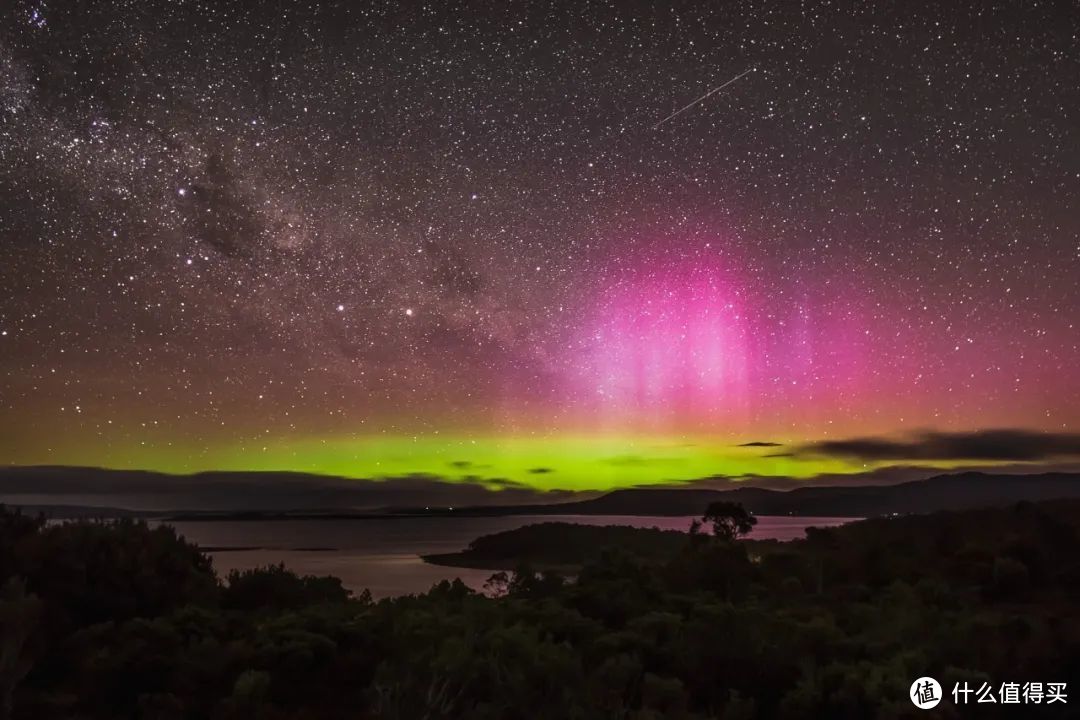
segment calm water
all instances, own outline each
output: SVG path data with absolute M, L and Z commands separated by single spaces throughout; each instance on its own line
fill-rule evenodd
M 367 587 L 376 598 L 424 592 L 440 580 L 458 578 L 478 590 L 493 571 L 436 566 L 422 562 L 419 555 L 461 551 L 476 537 L 540 522 L 570 522 L 589 525 L 618 525 L 686 530 L 694 517 L 675 517 L 543 515 L 529 516 L 339 520 L 217 521 L 172 523 L 182 535 L 203 547 L 220 548 L 211 553 L 217 573 L 224 575 L 233 569 L 244 570 L 281 562 L 299 574 L 339 576 L 348 589 L 358 593 Z M 761 516 L 751 538 L 792 540 L 803 536 L 807 526 L 836 526 L 850 519 Z

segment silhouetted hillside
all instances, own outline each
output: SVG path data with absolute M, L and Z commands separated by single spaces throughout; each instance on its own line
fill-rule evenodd
M 700 514 L 709 503 L 722 500 L 740 503 L 756 515 L 776 515 L 854 517 L 967 509 L 1008 504 L 1024 500 L 1033 501 L 1064 498 L 1080 498 L 1080 474 L 1054 473 L 1031 475 L 999 475 L 969 472 L 886 486 L 842 486 L 806 487 L 789 490 L 774 490 L 750 487 L 725 490 L 658 488 L 617 490 L 597 498 L 578 502 L 512 507 L 473 508 L 456 510 L 454 514 L 550 514 L 675 516 Z
M 726 491 L 686 487 L 625 489 L 581 501 L 519 504 L 476 504 L 455 501 L 453 511 L 444 505 L 446 497 L 431 500 L 427 508 L 394 503 L 395 494 L 381 494 L 383 483 L 298 473 L 220 472 L 181 476 L 149 472 L 67 467 L 32 467 L 28 468 L 0 468 L 0 502 L 52 517 L 166 517 L 176 520 L 360 519 L 373 517 L 476 516 L 540 514 L 698 516 L 711 501 L 726 500 L 739 503 L 757 515 L 781 515 L 854 517 L 967 509 L 1029 501 L 1080 497 L 1080 473 L 1051 473 L 1024 475 L 969 472 L 892 485 L 808 486 L 790 490 L 738 487 Z M 454 493 L 455 485 L 427 478 L 409 491 L 409 497 L 427 497 L 427 493 Z M 202 497 L 209 489 L 226 499 L 230 510 L 188 509 L 193 498 Z M 119 507 L 127 497 L 153 498 L 157 510 L 132 510 Z M 497 501 L 507 496 L 476 486 L 485 503 Z M 69 498 L 86 496 L 86 505 L 76 505 Z M 56 505 L 42 499 L 57 496 Z M 19 502 L 19 497 L 33 497 L 33 501 Z
M 978 687 L 990 678 L 1035 678 L 1069 696 L 1072 678 L 1080 677 L 1080 614 L 1080 500 L 1017 504 L 988 509 L 876 518 L 809 532 L 804 540 L 735 542 L 713 535 L 615 527 L 585 528 L 549 523 L 476 539 L 464 556 L 499 568 L 520 559 L 513 572 L 494 572 L 481 595 L 458 580 L 441 582 L 422 594 L 374 601 L 366 591 L 353 598 L 336 577 L 300 576 L 279 564 L 216 576 L 210 558 L 167 526 L 153 527 L 138 521 L 48 523 L 0 508 L 0 717 L 12 720 L 187 720 L 406 720 L 547 720 L 555 718 L 646 720 L 843 720 L 920 717 L 911 705 L 911 681 L 926 674 L 943 685 L 943 708 L 925 718 L 1075 718 L 1068 704 L 980 705 L 954 702 L 951 689 Z M 574 567 L 572 580 L 532 562 Z

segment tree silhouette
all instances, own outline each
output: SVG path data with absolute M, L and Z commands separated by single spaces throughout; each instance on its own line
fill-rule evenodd
M 940 677 L 946 687 L 965 682 L 976 689 L 988 677 L 1007 676 L 1019 656 L 1033 667 L 1076 669 L 1080 617 L 1060 610 L 1080 589 L 1080 501 L 1056 501 L 1025 509 L 1002 508 L 868 519 L 834 528 L 808 530 L 804 540 L 733 542 L 658 530 L 545 524 L 476 540 L 484 558 L 530 560 L 495 576 L 487 588 L 502 599 L 474 592 L 459 580 L 441 582 L 426 593 L 381 600 L 350 596 L 336 579 L 299 576 L 278 565 L 216 578 L 204 555 L 166 530 L 129 522 L 36 523 L 0 508 L 0 720 L 82 720 L 214 718 L 218 720 L 399 720 L 424 717 L 457 720 L 576 718 L 774 720 L 892 716 L 906 699 L 912 662 L 922 668 L 947 654 L 952 664 Z M 719 538 L 737 539 L 753 528 L 753 517 L 738 505 L 717 504 L 704 517 Z M 574 583 L 536 569 L 554 566 L 575 573 Z M 494 554 L 503 538 L 514 553 Z
M 719 501 L 712 503 L 708 506 L 702 519 L 703 522 L 711 524 L 714 536 L 726 541 L 733 541 L 744 535 L 748 534 L 757 523 L 757 519 L 744 508 L 741 504 L 727 501 Z
M 4 720 L 11 717 L 13 706 L 13 695 L 16 687 L 32 668 L 33 660 L 29 647 L 32 633 L 37 629 L 41 614 L 41 604 L 36 596 L 26 593 L 25 584 L 21 578 L 11 578 L 0 590 L 0 717 Z

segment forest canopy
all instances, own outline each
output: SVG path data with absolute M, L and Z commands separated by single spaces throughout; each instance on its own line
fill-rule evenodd
M 1080 585 L 1080 502 L 1057 502 L 976 511 L 882 518 L 811 532 L 802 541 L 749 543 L 711 535 L 593 527 L 589 543 L 606 549 L 585 558 L 574 579 L 524 566 L 494 576 L 486 596 L 457 581 L 440 583 L 425 594 L 373 601 L 369 595 L 351 596 L 335 578 L 300 577 L 279 565 L 218 578 L 205 554 L 168 528 L 131 520 L 51 524 L 11 511 L 0 512 L 0 716 L 7 718 L 266 718 L 633 718 L 853 718 L 906 716 L 912 709 L 907 690 L 915 678 L 930 674 L 948 688 L 955 682 L 1060 681 L 1080 676 L 1080 618 L 1074 608 Z M 1046 705 L 1025 707 L 1028 718 L 1055 711 Z M 1009 708 L 989 707 L 981 716 L 1004 716 Z M 619 541 L 607 544 L 595 536 L 606 531 Z M 957 712 L 943 703 L 938 716 Z

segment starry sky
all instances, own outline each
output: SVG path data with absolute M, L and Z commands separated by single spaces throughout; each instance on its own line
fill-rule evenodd
M 1057 438 L 1030 460 L 1080 458 L 1080 146 L 1080 9 L 1068 2 L 877 3 L 762 0 L 717 3 L 537 2 L 415 3 L 12 0 L 0 17 L 0 465 L 60 464 L 160 470 L 298 470 L 365 478 L 411 475 L 550 489 L 595 489 L 716 476 L 813 478 L 916 462 L 936 467 L 1016 460 L 1015 453 L 975 452 L 964 441 L 996 430 Z M 888 438 L 890 453 L 866 452 L 859 438 Z

